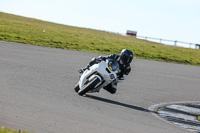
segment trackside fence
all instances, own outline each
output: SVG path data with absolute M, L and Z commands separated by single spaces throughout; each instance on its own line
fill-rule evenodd
M 150 37 L 145 36 L 141 36 L 135 35 L 137 36 L 133 36 L 131 37 L 135 37 L 139 39 L 142 39 L 150 41 L 159 43 L 165 45 L 173 46 L 178 47 L 183 47 L 187 48 L 200 49 L 200 44 L 191 43 L 187 42 L 185 42 L 174 40 L 163 39 Z M 103 31 L 105 32 L 114 33 L 112 34 L 117 34 L 125 36 L 127 36 L 127 34 L 114 32 L 107 31 Z
M 142 39 L 155 42 L 160 43 L 166 45 L 174 46 L 179 47 L 183 47 L 196 49 L 200 49 L 200 44 L 191 43 L 179 41 L 173 40 L 162 39 L 150 37 L 142 36 L 136 36 L 136 38 L 141 39 Z

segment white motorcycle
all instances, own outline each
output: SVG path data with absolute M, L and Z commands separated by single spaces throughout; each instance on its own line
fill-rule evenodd
M 117 82 L 117 73 L 121 72 L 120 71 L 118 62 L 112 59 L 106 59 L 106 61 L 102 60 L 100 63 L 96 64 L 95 64 L 88 69 L 84 71 L 84 73 L 80 76 L 80 80 L 79 81 L 75 86 L 74 90 L 81 96 L 87 93 L 99 92 L 101 88 L 102 88 L 113 82 Z

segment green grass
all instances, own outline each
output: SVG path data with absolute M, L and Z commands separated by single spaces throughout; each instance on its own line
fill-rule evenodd
M 16 42 L 35 45 L 51 47 L 57 48 L 74 50 L 90 52 L 109 54 L 113 54 L 114 53 L 119 54 L 121 50 L 125 48 L 130 49 L 134 52 L 136 58 L 140 58 L 145 59 L 161 61 L 181 63 L 200 66 L 200 50 L 196 49 L 192 49 L 176 47 L 165 46 L 157 43 L 152 42 L 131 37 L 124 36 L 101 31 L 83 28 L 75 27 L 47 22 L 39 20 L 17 16 L 0 12 L 0 41 L 7 41 Z
M 15 130 L 6 128 L 2 126 L 2 128 L 0 125 L 0 133 L 28 133 L 28 132 L 17 130 L 19 131 Z
M 197 118 L 200 122 L 200 116 L 199 116 Z

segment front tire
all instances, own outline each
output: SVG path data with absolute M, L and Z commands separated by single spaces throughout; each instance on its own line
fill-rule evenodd
M 100 81 L 100 79 L 96 77 L 93 79 L 89 82 L 88 81 L 88 85 L 87 83 L 82 90 L 78 91 L 78 94 L 82 96 L 83 95 L 95 87 Z
M 79 83 L 77 83 L 74 88 L 75 92 L 79 93 L 77 92 L 81 89 L 79 87 Z

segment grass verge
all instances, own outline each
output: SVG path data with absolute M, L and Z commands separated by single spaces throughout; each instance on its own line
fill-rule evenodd
M 196 49 L 192 49 L 176 47 L 165 46 L 157 43 L 152 42 L 131 37 L 124 36 L 101 31 L 64 25 L 28 18 L 18 16 L 4 13 L 0 12 L 0 41 L 6 41 L 22 43 L 43 46 L 81 51 L 100 53 L 109 54 L 119 54 L 122 49 L 126 48 L 132 50 L 137 58 L 161 61 L 172 62 L 194 65 L 200 66 L 200 50 Z
M 18 130 L 19 131 L 15 130 L 6 128 L 4 126 L 0 126 L 0 133 L 29 133 L 24 131 Z

